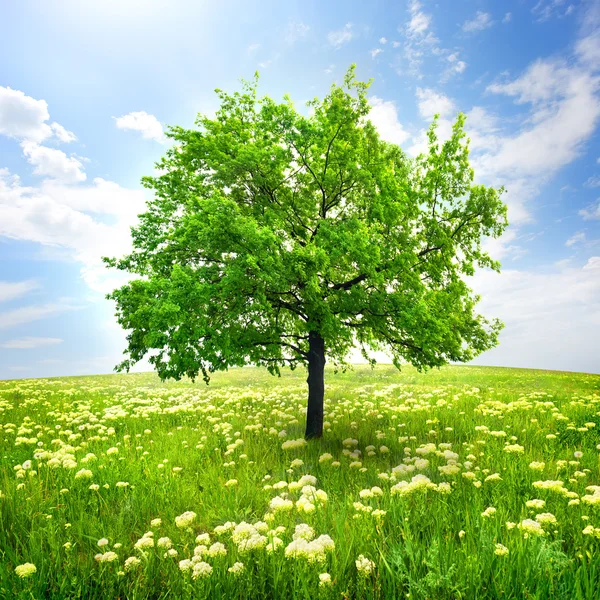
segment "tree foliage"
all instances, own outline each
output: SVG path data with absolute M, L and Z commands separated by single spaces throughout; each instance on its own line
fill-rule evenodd
M 123 258 L 104 259 L 109 265 L 134 275 L 128 283 L 108 296 L 116 301 L 118 322 L 128 331 L 127 357 L 118 368 L 127 369 L 148 354 L 162 379 L 202 374 L 206 382 L 213 371 L 249 364 L 263 365 L 273 373 L 309 361 L 309 333 L 323 339 L 326 355 L 334 364 L 343 365 L 350 349 L 357 344 L 368 359 L 370 350 L 387 349 L 398 367 L 404 360 L 420 368 L 443 365 L 449 361 L 466 361 L 497 344 L 501 322 L 487 320 L 474 311 L 478 298 L 465 282 L 478 266 L 499 270 L 499 266 L 481 246 L 485 236 L 498 237 L 506 227 L 506 208 L 499 197 L 502 191 L 475 183 L 464 130 L 465 116 L 459 113 L 448 141 L 438 141 L 435 119 L 428 132 L 429 152 L 411 160 L 398 146 L 383 141 L 369 119 L 368 84 L 356 81 L 353 66 L 340 86 L 334 85 L 324 99 L 308 102 L 309 116 L 299 113 L 287 96 L 282 103 L 257 95 L 257 79 L 244 83 L 241 91 L 231 94 L 217 90 L 221 105 L 214 118 L 199 115 L 195 128 L 171 127 L 167 135 L 175 142 L 157 166 L 162 174 L 142 180 L 155 194 L 132 231 L 133 251 Z

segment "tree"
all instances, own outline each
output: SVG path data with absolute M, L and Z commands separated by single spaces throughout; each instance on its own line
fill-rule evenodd
M 216 89 L 221 102 L 215 117 L 198 116 L 195 130 L 171 126 L 168 135 L 175 143 L 157 165 L 161 174 L 141 180 L 155 194 L 132 233 L 133 251 L 125 258 L 104 260 L 111 266 L 138 276 L 107 297 L 116 301 L 118 322 L 129 331 L 126 358 L 116 369 L 124 370 L 147 355 L 162 379 L 202 376 L 207 383 L 212 372 L 246 364 L 264 365 L 274 375 L 284 366 L 308 365 L 307 438 L 323 435 L 324 366 L 327 358 L 340 367 L 355 344 L 373 365 L 367 350 L 387 349 L 398 369 L 404 360 L 420 369 L 442 365 L 450 361 L 466 361 L 497 344 L 501 322 L 487 320 L 473 311 L 479 299 L 464 281 L 477 267 L 500 268 L 481 246 L 484 236 L 498 237 L 506 227 L 506 208 L 497 189 L 473 184 L 474 173 L 469 164 L 463 114 L 459 114 L 449 139 L 441 144 L 436 135 L 437 116 L 428 132 L 429 152 L 412 160 L 397 146 L 383 141 L 369 119 L 368 84 L 356 81 L 352 65 L 340 86 L 333 85 L 325 99 L 309 101 L 310 116 L 299 114 L 287 95 L 282 104 L 257 95 L 257 76 L 232 95 Z

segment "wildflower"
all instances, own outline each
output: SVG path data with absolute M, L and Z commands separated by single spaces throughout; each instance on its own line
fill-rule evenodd
M 296 449 L 301 448 L 307 445 L 307 441 L 303 438 L 299 438 L 294 440 L 289 440 L 283 443 L 281 447 L 284 450 L 292 450 Z
M 227 555 L 227 550 L 224 544 L 220 542 L 216 542 L 212 544 L 208 550 L 208 555 L 212 557 L 223 556 Z
M 151 526 L 154 527 L 159 527 L 162 523 L 162 519 L 160 518 L 156 518 L 151 521 Z
M 526 501 L 526 506 L 529 508 L 537 509 L 541 509 L 545 507 L 545 501 L 541 499 L 532 499 L 534 500 L 530 500 Z
M 180 515 L 175 518 L 175 523 L 178 528 L 184 528 L 188 527 L 193 523 L 197 516 L 195 512 L 187 511 Z
M 537 515 L 536 514 L 535 520 L 542 525 L 547 523 L 552 524 L 556 524 L 557 520 L 555 516 L 551 513 L 541 513 Z
M 133 556 L 126 559 L 124 565 L 124 569 L 126 572 L 135 570 L 137 568 L 141 565 L 141 561 L 138 557 Z
M 499 543 L 495 544 L 495 549 L 494 554 L 500 556 L 504 556 L 508 555 L 509 551 L 507 547 Z
M 100 562 L 112 562 L 118 559 L 118 555 L 115 552 L 109 551 L 103 554 L 99 555 L 99 558 L 97 555 L 97 560 Z
M 504 452 L 510 453 L 523 454 L 524 452 L 524 447 L 520 445 L 516 444 L 511 444 L 513 445 L 506 445 L 504 448 Z
M 90 479 L 93 475 L 92 470 L 82 469 L 75 474 L 75 479 Z
M 315 533 L 313 529 L 309 525 L 305 524 L 300 524 L 296 526 L 295 531 L 293 535 L 293 539 L 295 540 L 299 539 L 303 539 L 307 541 L 311 541 L 315 537 Z
M 188 559 L 185 559 L 180 561 L 178 565 L 180 570 L 185 572 L 191 569 L 193 565 L 192 561 Z
M 98 484 L 91 484 L 89 487 L 90 490 L 94 491 L 98 491 L 100 487 Z
M 210 535 L 207 533 L 203 533 L 198 535 L 195 539 L 196 543 L 199 544 L 209 544 L 210 542 Z
M 333 457 L 330 453 L 323 453 L 319 458 L 319 462 L 322 463 L 330 461 L 334 458 Z
M 462 539 L 466 534 L 467 533 L 463 530 L 460 530 L 458 534 L 459 539 Z
M 233 487 L 238 485 L 238 480 L 234 479 L 230 479 L 224 484 L 226 488 L 227 487 Z
M 490 506 L 486 509 L 485 510 L 481 515 L 483 518 L 489 518 L 493 516 L 497 511 L 496 508 Z
M 280 511 L 287 512 L 293 510 L 294 504 L 291 500 L 285 499 L 279 496 L 275 496 L 271 501 L 269 505 L 270 510 L 276 513 Z
M 119 450 L 115 447 L 110 447 L 106 452 L 107 455 L 111 455 L 118 454 Z
M 536 461 L 529 463 L 529 468 L 533 470 L 540 471 L 544 470 L 545 466 L 545 462 L 534 462 Z
M 356 567 L 358 572 L 361 576 L 367 577 L 368 575 L 372 573 L 375 567 L 375 563 L 361 554 L 355 562 Z
M 332 585 L 332 581 L 331 576 L 329 573 L 321 573 L 319 576 L 319 586 L 322 587 L 327 587 Z
M 529 519 L 524 519 L 518 526 L 519 529 L 526 534 L 530 534 L 544 537 L 545 533 L 540 523 L 537 521 Z
M 212 573 L 213 569 L 211 565 L 203 561 L 193 564 L 192 573 L 192 579 L 204 578 L 209 577 Z
M 32 575 L 38 571 L 35 565 L 31 563 L 25 563 L 20 565 L 15 568 L 15 573 L 21 578 L 26 578 Z
M 594 505 L 600 505 L 600 486 L 588 486 L 585 491 L 590 491 L 593 493 L 584 495 L 581 499 L 585 504 Z
M 229 572 L 237 576 L 239 576 L 245 569 L 245 568 L 244 564 L 240 562 L 235 562 L 234 565 L 228 568 L 228 572 Z
M 160 548 L 168 549 L 172 547 L 172 541 L 167 537 L 161 537 L 163 538 L 159 538 L 156 544 L 157 547 Z
M 109 543 L 108 539 L 104 538 L 101 538 L 97 543 L 98 547 L 102 548 L 103 547 L 108 545 Z

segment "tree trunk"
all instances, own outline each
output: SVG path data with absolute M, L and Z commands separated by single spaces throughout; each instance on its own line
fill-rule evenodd
M 324 377 L 325 355 L 325 347 L 324 340 L 320 334 L 315 332 L 309 332 L 308 376 L 307 380 L 308 386 L 308 400 L 306 430 L 305 437 L 309 439 L 322 437 L 323 429 L 324 407 Z

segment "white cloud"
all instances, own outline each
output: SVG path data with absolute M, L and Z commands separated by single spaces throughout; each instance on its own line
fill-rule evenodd
M 447 96 L 438 93 L 431 89 L 425 89 L 417 88 L 416 94 L 418 101 L 419 112 L 422 117 L 429 120 L 436 114 L 440 114 L 441 118 L 447 116 L 455 110 L 455 105 Z
M 490 14 L 482 11 L 477 11 L 475 16 L 473 19 L 465 21 L 465 22 L 462 26 L 462 30 L 465 32 L 473 32 L 485 30 L 493 25 L 493 21 Z
M 259 49 L 261 45 L 258 43 L 253 43 L 248 46 L 247 51 L 246 49 L 247 54 L 252 55 Z
M 332 64 L 324 70 L 324 73 L 328 74 L 332 73 L 336 65 Z
M 409 5 L 410 20 L 407 25 L 407 30 L 410 36 L 422 36 L 430 26 L 431 22 L 431 15 L 426 14 L 421 10 L 422 4 L 416 0 L 412 0 Z
M 383 37 L 382 36 L 379 40 L 380 43 L 385 45 L 387 42 L 388 41 L 387 38 Z
M 586 236 L 584 232 L 578 232 L 572 236 L 566 241 L 565 245 L 568 247 L 574 246 L 575 245 L 584 243 L 586 240 Z
M 31 349 L 59 344 L 63 342 L 63 340 L 59 338 L 37 337 L 26 336 L 21 338 L 10 340 L 1 344 L 0 347 L 11 349 Z
M 25 295 L 34 290 L 39 288 L 39 284 L 33 280 L 25 280 L 27 281 L 14 282 L 0 281 L 0 302 L 5 302 L 10 301 Z
M 585 208 L 579 211 L 579 215 L 583 217 L 586 220 L 600 220 L 600 198 L 596 202 L 591 204 Z
M 26 141 L 22 143 L 23 152 L 29 163 L 35 167 L 33 173 L 42 176 L 46 176 L 67 183 L 76 183 L 86 180 L 86 175 L 83 171 L 83 164 L 77 157 L 68 157 L 65 153 L 60 150 L 39 145 L 33 142 Z
M 571 15 L 575 8 L 573 4 L 566 4 L 565 0 L 539 0 L 535 6 L 533 7 L 531 12 L 536 16 L 538 21 L 542 22 L 554 17 L 561 18 Z
M 600 100 L 598 96 L 599 80 L 595 75 L 579 65 L 569 65 L 561 60 L 537 60 L 524 74 L 512 82 L 504 84 L 492 84 L 487 91 L 514 96 L 516 103 L 529 103 L 533 105 L 528 120 L 516 134 L 502 137 L 480 162 L 479 167 L 486 173 L 542 177 L 554 173 L 579 155 L 584 144 L 593 134 L 600 116 Z
M 49 118 L 48 106 L 45 100 L 36 100 L 20 91 L 0 86 L 0 133 L 6 136 L 40 142 L 52 135 L 52 129 L 46 122 Z
M 585 187 L 592 188 L 600 187 L 600 177 L 599 175 L 595 175 L 588 178 L 584 184 Z
M 464 61 L 460 60 L 457 53 L 453 52 L 446 57 L 447 62 L 450 63 L 450 71 L 456 73 L 462 73 L 466 69 L 467 65 Z
M 285 41 L 289 44 L 293 44 L 299 40 L 306 36 L 311 27 L 301 22 L 291 21 L 288 25 L 286 29 L 285 36 Z
M 47 181 L 36 187 L 24 187 L 17 176 L 11 176 L 5 171 L 0 173 L 0 237 L 28 241 L 47 246 L 65 249 L 68 257 L 82 264 L 81 276 L 91 289 L 103 293 L 112 289 L 122 281 L 124 277 L 106 270 L 101 260 L 101 256 L 120 256 L 131 249 L 130 226 L 136 222 L 136 216 L 145 210 L 144 191 L 123 188 L 117 184 L 96 177 L 90 185 L 72 187 L 58 182 Z M 110 215 L 112 223 L 108 222 L 102 215 Z
M 139 131 L 144 139 L 152 139 L 158 142 L 162 143 L 166 142 L 162 125 L 155 116 L 144 111 L 138 111 L 129 113 L 120 117 L 114 117 L 118 129 Z
M 509 23 L 512 19 L 512 14 L 511 12 L 507 12 L 503 18 L 502 21 L 503 24 Z
M 4 329 L 35 321 L 59 314 L 77 308 L 66 299 L 56 303 L 51 303 L 43 305 L 35 305 L 22 307 L 8 311 L 0 312 L 0 329 Z
M 506 326 L 500 337 L 500 345 L 476 360 L 478 364 L 498 365 L 565 370 L 583 370 L 600 373 L 600 357 L 597 351 L 597 342 L 600 337 L 600 257 L 596 256 L 589 259 L 583 267 L 571 267 L 564 263 L 554 268 L 539 268 L 533 271 L 504 270 L 500 275 L 490 271 L 479 271 L 472 280 L 474 290 L 482 296 L 480 311 L 485 315 L 502 319 Z
M 384 52 L 384 50 L 380 48 L 377 48 L 370 51 L 370 53 L 371 57 L 374 58 L 379 54 Z
M 370 98 L 371 109 L 367 117 L 377 129 L 382 139 L 394 144 L 401 145 L 409 136 L 402 126 L 398 119 L 397 109 L 393 101 L 385 101 L 376 96 Z
M 0 134 L 20 140 L 25 140 L 36 143 L 40 143 L 54 134 L 59 141 L 66 142 L 76 141 L 76 136 L 57 123 L 48 124 L 49 116 L 47 101 L 43 100 L 37 100 L 18 90 L 0 86 Z
M 55 122 L 51 123 L 51 128 L 55 136 L 60 142 L 67 143 L 77 141 L 77 138 L 74 133 L 67 130 L 61 125 Z
M 329 44 L 333 46 L 335 49 L 339 49 L 343 45 L 349 42 L 353 39 L 354 35 L 351 23 L 347 23 L 343 29 L 336 31 L 332 31 L 328 33 L 328 38 Z

